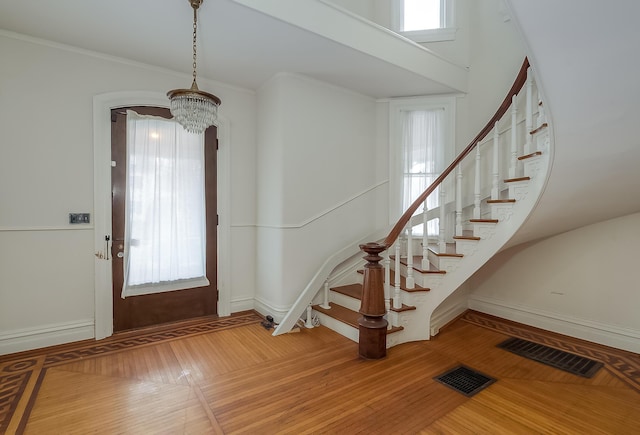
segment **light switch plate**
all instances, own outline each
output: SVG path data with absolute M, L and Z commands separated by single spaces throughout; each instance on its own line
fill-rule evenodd
M 86 224 L 90 223 L 90 213 L 69 213 L 69 223 L 72 224 Z

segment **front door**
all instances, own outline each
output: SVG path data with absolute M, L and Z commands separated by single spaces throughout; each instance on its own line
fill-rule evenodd
M 113 109 L 111 113 L 112 162 L 112 234 L 113 316 L 114 332 L 202 316 L 217 314 L 217 221 L 216 170 L 217 130 L 214 125 L 204 132 L 206 249 L 206 278 L 210 281 L 208 286 L 184 289 L 150 294 L 122 297 L 124 275 L 125 219 L 125 204 L 127 184 L 127 163 L 126 150 L 127 128 L 127 108 L 141 115 L 151 115 L 171 119 L 170 111 L 164 108 L 144 107 L 130 107 L 126 108 Z

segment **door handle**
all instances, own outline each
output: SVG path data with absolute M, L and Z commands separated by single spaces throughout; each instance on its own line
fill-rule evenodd
M 122 253 L 124 248 L 124 240 L 116 239 L 114 239 L 112 244 L 111 247 L 112 256 L 116 256 L 117 257 L 122 258 L 124 254 Z

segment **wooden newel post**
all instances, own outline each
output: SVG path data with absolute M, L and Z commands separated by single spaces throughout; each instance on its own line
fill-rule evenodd
M 364 273 L 363 291 L 359 313 L 363 316 L 358 319 L 359 329 L 359 356 L 365 359 L 380 359 L 386 357 L 386 332 L 388 323 L 384 316 L 386 312 L 384 297 L 384 267 L 378 263 L 382 260 L 380 253 L 386 250 L 386 246 L 376 243 L 361 244 L 359 248 L 367 254 L 364 258 L 368 262 L 365 266 Z

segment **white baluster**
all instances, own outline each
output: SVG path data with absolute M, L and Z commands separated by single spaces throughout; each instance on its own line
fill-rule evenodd
M 455 236 L 462 236 L 463 232 L 462 219 L 462 182 L 463 178 L 461 164 L 458 164 L 457 168 L 456 179 L 456 201 Z
M 423 227 L 422 250 L 422 254 L 421 267 L 424 271 L 429 269 L 428 248 L 428 210 L 427 201 L 425 198 L 423 209 L 424 207 L 423 214 Z
M 511 117 L 511 149 L 509 171 L 509 178 L 515 178 L 517 171 L 517 151 L 518 153 L 517 144 L 517 97 L 515 94 L 512 98 Z
M 401 267 L 400 258 L 401 252 L 400 241 L 399 237 L 395 245 L 395 257 L 394 288 L 393 307 L 397 309 L 402 308 L 402 303 L 400 299 L 401 283 Z
M 481 163 L 480 146 L 480 142 L 476 145 L 475 168 L 474 196 L 474 202 L 473 219 L 481 219 Z
M 526 93 L 525 110 L 526 108 L 525 127 L 525 136 L 526 134 L 524 149 L 524 154 L 527 155 L 531 153 L 532 151 L 531 147 L 532 143 L 531 132 L 533 128 L 532 98 L 532 77 L 531 70 L 530 66 L 527 70 Z
M 330 309 L 331 307 L 329 304 L 329 290 L 330 292 L 328 278 L 324 283 L 324 295 L 323 302 L 320 306 L 325 309 Z
M 413 232 L 411 219 L 408 224 L 407 233 L 407 269 L 406 284 L 406 288 L 411 289 L 415 287 L 415 283 L 413 267 L 413 237 L 412 232 Z
M 499 140 L 498 123 L 496 122 L 494 126 L 493 143 L 493 153 L 492 176 L 492 182 L 491 199 L 495 200 L 499 199 L 499 179 L 500 175 L 499 160 Z
M 307 314 L 305 325 L 306 328 L 314 328 L 314 326 L 312 316 L 312 306 L 310 303 L 307 307 L 306 315 Z
M 439 205 L 440 207 L 439 230 L 439 241 L 438 243 L 439 247 L 439 251 L 442 253 L 446 251 L 446 243 L 445 239 L 446 223 L 445 219 L 446 215 L 445 210 L 445 189 L 443 188 L 444 182 L 440 184 L 440 201 Z
M 391 288 L 390 277 L 390 262 L 389 251 L 387 250 L 382 254 L 383 258 L 382 262 L 384 267 L 384 291 L 385 305 L 387 310 L 389 309 L 389 305 L 391 296 L 390 286 Z

